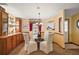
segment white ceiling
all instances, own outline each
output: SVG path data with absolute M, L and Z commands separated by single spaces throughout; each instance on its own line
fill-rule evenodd
M 40 12 L 40 18 L 42 18 L 42 19 L 46 19 L 54 16 L 58 14 L 59 10 L 61 10 L 61 9 L 71 9 L 72 8 L 73 9 L 73 8 L 76 8 L 79 7 L 79 4 L 76 3 L 76 4 L 73 4 L 73 3 L 8 3 L 8 6 L 14 8 L 20 12 L 22 18 L 38 18 L 38 12 Z M 78 12 L 78 10 L 74 10 L 74 11 L 70 12 L 72 15 L 74 11 L 77 11 Z M 40 9 L 38 11 L 37 8 L 39 5 Z M 15 11 L 12 11 L 15 12 Z M 69 13 L 69 12 L 68 13 Z M 68 15 L 69 15 L 69 14 Z

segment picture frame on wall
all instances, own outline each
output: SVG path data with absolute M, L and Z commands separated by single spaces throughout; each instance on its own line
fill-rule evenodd
M 47 28 L 47 30 L 52 29 L 50 30 L 55 30 L 55 23 L 48 23 Z

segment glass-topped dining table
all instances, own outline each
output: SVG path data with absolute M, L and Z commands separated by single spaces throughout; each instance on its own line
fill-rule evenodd
M 40 50 L 40 42 L 44 41 L 44 39 L 40 38 L 36 39 L 35 38 L 35 42 L 37 42 L 37 50 Z

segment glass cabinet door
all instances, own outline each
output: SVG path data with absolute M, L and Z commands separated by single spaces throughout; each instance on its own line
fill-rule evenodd
M 8 14 L 4 12 L 2 12 L 2 35 L 7 35 L 8 33 Z

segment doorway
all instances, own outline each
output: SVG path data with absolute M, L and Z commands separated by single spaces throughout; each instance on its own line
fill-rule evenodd
M 69 19 L 65 19 L 64 24 L 64 35 L 65 43 L 69 43 Z

